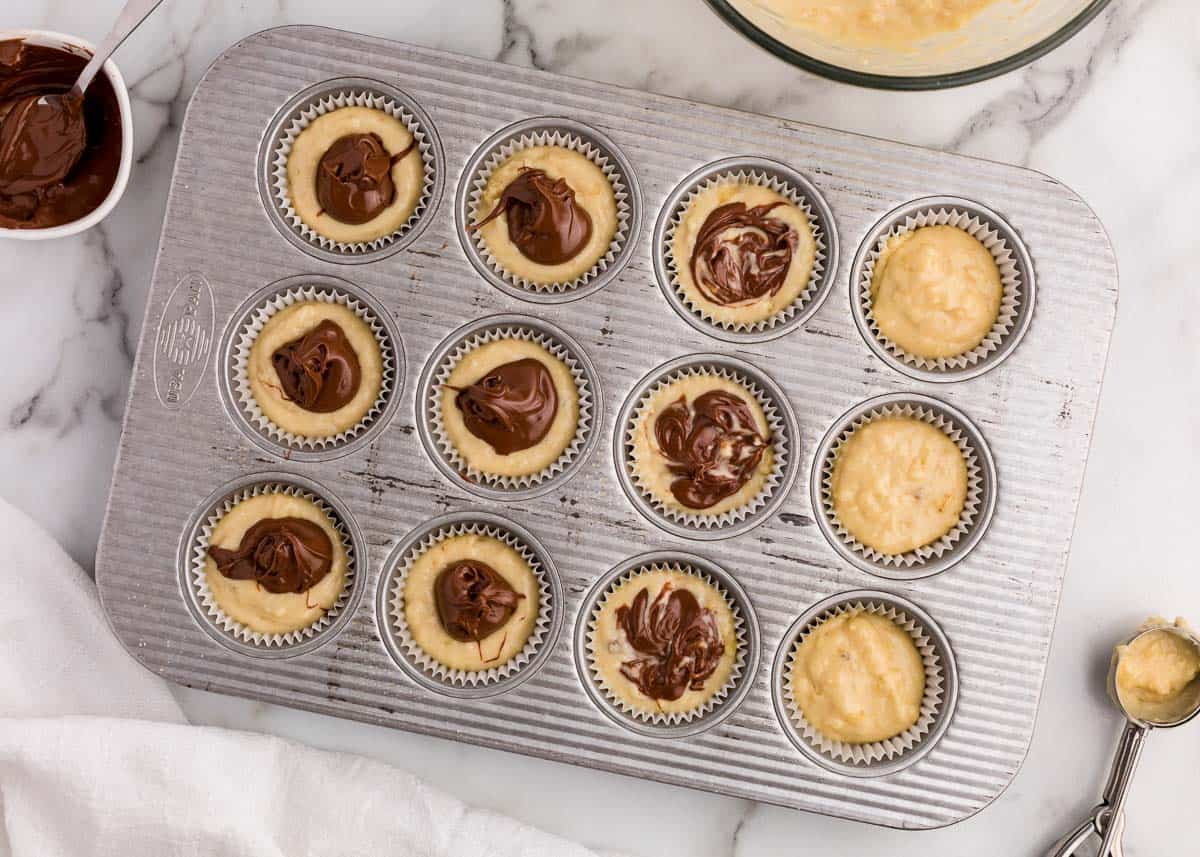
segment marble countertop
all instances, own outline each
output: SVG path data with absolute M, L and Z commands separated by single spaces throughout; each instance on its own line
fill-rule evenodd
M 979 85 L 941 93 L 889 94 L 846 87 L 805 75 L 754 49 L 693 0 L 614 0 L 588 4 L 559 0 L 343 0 L 334 6 L 309 0 L 169 0 L 116 56 L 133 91 L 136 165 L 124 200 L 102 226 L 68 240 L 0 245 L 5 271 L 0 297 L 0 336 L 12 355 L 0 393 L 0 493 L 44 524 L 87 569 L 93 559 L 184 108 L 197 79 L 222 48 L 253 31 L 286 23 L 322 24 L 1029 166 L 1060 178 L 1088 200 L 1109 229 L 1123 273 L 1122 296 L 1036 735 L 1025 766 L 1005 795 L 977 816 L 943 831 L 901 833 L 697 793 L 185 689 L 176 692 L 192 721 L 267 732 L 387 760 L 465 799 L 592 845 L 642 855 L 812 854 L 1039 855 L 1096 802 L 1121 722 L 1102 692 L 1108 647 L 1152 611 L 1200 617 L 1200 582 L 1188 541 L 1198 505 L 1186 500 L 1200 471 L 1200 340 L 1190 323 L 1200 312 L 1190 258 L 1196 248 L 1191 201 L 1200 195 L 1200 66 L 1196 62 L 1200 9 L 1192 0 L 1119 0 L 1070 43 L 1031 67 Z M 1152 737 L 1128 809 L 1128 857 L 1178 853 L 1175 843 L 1200 839 L 1200 815 L 1185 812 L 1178 795 L 1192 793 L 1200 758 L 1200 726 Z M 123 0 L 0 0 L 0 26 L 49 28 L 99 40 Z

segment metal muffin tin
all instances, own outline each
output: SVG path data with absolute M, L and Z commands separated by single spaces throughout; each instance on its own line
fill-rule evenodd
M 98 588 L 116 635 L 148 669 L 187 685 L 742 798 L 903 828 L 938 827 L 966 818 L 993 800 L 1014 777 L 1030 745 L 1115 309 L 1117 268 L 1103 228 L 1085 203 L 1058 182 L 1032 171 L 326 29 L 290 26 L 257 34 L 225 51 L 200 82 L 186 115 L 97 563 Z M 887 592 L 913 600 L 942 627 L 958 661 L 959 703 L 941 739 L 918 763 L 886 776 L 858 780 L 815 765 L 793 746 L 775 714 L 767 670 L 748 677 L 745 699 L 724 720 L 697 734 L 671 739 L 632 732 L 596 709 L 578 675 L 570 634 L 561 634 L 541 667 L 518 687 L 485 700 L 452 699 L 411 679 L 387 654 L 373 609 L 387 556 L 414 528 L 440 514 L 499 512 L 540 541 L 561 575 L 563 620 L 574 628 L 585 592 L 609 570 L 650 549 L 694 554 L 721 567 L 742 587 L 759 620 L 762 654 L 776 652 L 788 627 L 810 606 L 835 593 L 880 584 L 840 556 L 821 534 L 807 491 L 797 483 L 774 513 L 751 530 L 713 543 L 667 532 L 641 516 L 621 490 L 611 455 L 595 453 L 553 491 L 499 507 L 447 479 L 422 446 L 413 407 L 421 369 L 448 334 L 475 319 L 506 313 L 533 314 L 566 331 L 589 355 L 609 401 L 620 403 L 649 371 L 683 355 L 713 353 L 754 365 L 777 384 L 796 412 L 800 483 L 808 476 L 819 439 L 848 407 L 878 394 L 929 391 L 875 358 L 858 333 L 849 302 L 849 252 L 844 253 L 825 304 L 800 328 L 770 342 L 728 344 L 690 326 L 664 300 L 654 275 L 652 225 L 670 194 L 692 172 L 728 157 L 765 155 L 805 175 L 827 201 L 841 247 L 857 249 L 884 213 L 933 193 L 973 199 L 1002 214 L 1024 240 L 1038 273 L 1039 305 L 1029 333 L 1007 360 L 982 377 L 937 387 L 939 397 L 964 412 L 987 438 L 1002 482 L 988 533 L 956 566 L 932 578 L 885 583 Z M 257 190 L 260 143 L 289 99 L 324 80 L 363 77 L 401 88 L 425 111 L 442 142 L 445 181 L 460 187 L 470 159 L 499 129 L 552 112 L 596 129 L 614 142 L 636 174 L 644 212 L 627 264 L 602 289 L 566 304 L 539 304 L 496 287 L 481 276 L 463 251 L 453 206 L 444 201 L 403 251 L 352 267 L 322 258 L 280 236 Z M 396 414 L 370 443 L 332 460 L 302 461 L 269 453 L 247 438 L 227 416 L 219 394 L 220 360 L 213 345 L 240 305 L 266 285 L 294 275 L 342 276 L 373 297 L 395 321 L 408 360 Z M 365 597 L 326 644 L 293 658 L 256 658 L 222 645 L 194 617 L 179 584 L 180 543 L 210 492 L 265 469 L 318 484 L 340 500 L 362 534 L 367 553 L 358 558 Z M 601 446 L 612 441 L 618 416 L 611 407 L 596 427 Z

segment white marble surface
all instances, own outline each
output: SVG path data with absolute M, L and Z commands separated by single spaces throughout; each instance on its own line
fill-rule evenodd
M 1037 855 L 1097 799 L 1119 722 L 1101 691 L 1107 647 L 1150 611 L 1180 612 L 1200 622 L 1200 580 L 1190 548 L 1196 510 L 1193 485 L 1200 474 L 1200 340 L 1191 321 L 1200 315 L 1200 291 L 1194 283 L 1194 199 L 1200 196 L 1200 7 L 1192 0 L 1119 0 L 1070 44 L 1028 69 L 979 85 L 945 93 L 895 95 L 854 89 L 803 75 L 748 46 L 694 0 L 458 0 L 320 0 L 169 0 L 116 57 L 132 88 L 136 137 L 135 168 L 125 199 L 104 225 L 80 237 L 48 243 L 0 242 L 0 338 L 9 354 L 0 394 L 0 493 L 44 523 L 85 567 L 91 567 L 183 111 L 197 79 L 223 46 L 259 29 L 286 23 L 319 23 L 1026 165 L 1061 178 L 1088 199 L 1110 231 L 1123 272 L 1122 297 L 1037 733 L 1025 767 L 1005 795 L 977 816 L 942 832 L 900 833 L 715 797 L 183 689 L 178 695 L 194 721 L 263 731 L 389 760 L 476 804 L 492 807 L 590 844 L 639 854 Z M 1194 795 L 1200 752 L 1199 725 L 1152 737 L 1129 808 L 1128 857 L 1190 853 L 1200 838 L 1200 819 L 1179 796 Z M 0 27 L 47 27 L 98 40 L 123 0 L 0 0 Z

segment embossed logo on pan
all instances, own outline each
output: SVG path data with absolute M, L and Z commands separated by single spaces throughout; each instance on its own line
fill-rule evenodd
M 153 356 L 153 374 L 156 393 L 163 406 L 169 410 L 178 410 L 191 399 L 199 385 L 214 337 L 215 305 L 212 288 L 203 275 L 192 271 L 183 277 L 168 297 L 156 331 Z

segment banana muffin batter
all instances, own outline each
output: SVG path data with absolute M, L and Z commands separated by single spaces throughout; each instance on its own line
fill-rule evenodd
M 790 677 L 790 690 L 794 703 L 815 730 L 828 739 L 854 744 L 873 743 L 894 737 L 918 723 L 925 685 L 925 668 L 911 635 L 888 617 L 860 610 L 842 613 L 824 621 L 802 640 L 795 652 Z
M 875 264 L 871 281 L 871 314 L 881 333 L 908 353 L 929 359 L 957 357 L 977 347 L 992 329 L 998 317 L 1003 293 L 1001 275 L 991 252 L 973 236 L 955 226 L 926 226 L 891 237 Z
M 957 525 L 965 504 L 968 479 L 966 462 L 959 447 L 940 429 L 914 417 L 898 416 L 874 419 L 854 431 L 839 450 L 833 468 L 831 490 L 834 513 L 841 524 L 859 543 L 888 555 L 903 554 L 934 542 Z
M 1200 691 L 1200 683 L 1195 681 L 1200 672 L 1200 651 L 1195 643 L 1183 634 L 1190 634 L 1190 629 L 1181 618 L 1172 625 L 1162 618 L 1152 618 L 1142 627 L 1152 630 L 1139 636 L 1130 643 L 1117 648 L 1115 654 L 1118 659 L 1116 688 L 1120 703 L 1134 716 L 1152 722 L 1173 721 L 1195 707 Z

